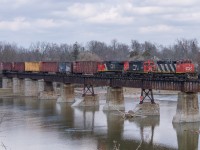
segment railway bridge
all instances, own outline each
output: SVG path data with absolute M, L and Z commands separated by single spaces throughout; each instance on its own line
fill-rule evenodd
M 178 95 L 177 110 L 176 114 L 173 119 L 173 122 L 195 122 L 200 121 L 199 109 L 198 104 L 198 93 L 200 90 L 200 81 L 196 79 L 183 79 L 163 78 L 161 79 L 150 76 L 147 78 L 138 77 L 110 76 L 79 75 L 63 74 L 53 74 L 18 72 L 6 72 L 2 74 L 2 89 L 12 88 L 13 94 L 21 94 L 25 96 L 34 96 L 45 97 L 45 92 L 48 93 L 52 92 L 55 97 L 56 97 L 58 102 L 74 102 L 75 98 L 74 89 L 74 84 L 79 84 L 83 85 L 83 101 L 78 105 L 83 106 L 94 106 L 99 105 L 98 96 L 94 91 L 94 87 L 101 86 L 108 86 L 107 91 L 106 104 L 103 109 L 106 110 L 125 110 L 123 94 L 123 87 L 136 88 L 140 88 L 141 90 L 140 105 L 143 106 L 146 101 L 146 98 L 150 99 L 152 107 L 155 105 L 153 94 L 153 90 L 172 90 L 179 91 Z M 59 92 L 57 90 L 59 86 Z

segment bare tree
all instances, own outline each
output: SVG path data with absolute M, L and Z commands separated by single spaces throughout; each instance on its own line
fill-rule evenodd
M 142 51 L 141 46 L 141 44 L 136 40 L 131 40 L 131 48 L 130 57 L 132 57 L 140 55 Z

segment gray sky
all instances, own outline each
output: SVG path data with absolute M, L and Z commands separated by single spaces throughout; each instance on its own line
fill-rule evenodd
M 89 40 L 96 40 L 108 43 L 113 39 L 129 44 L 132 39 L 137 40 L 141 42 L 146 41 L 154 42 L 165 45 L 172 44 L 179 38 L 194 39 L 192 38 L 200 39 L 200 0 L 0 0 L 0 41 L 14 42 L 23 46 L 29 46 L 33 42 L 41 41 L 61 43 L 66 43 L 70 44 L 76 41 L 85 45 Z

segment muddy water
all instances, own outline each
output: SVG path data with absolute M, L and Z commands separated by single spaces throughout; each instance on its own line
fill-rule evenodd
M 188 124 L 172 124 L 172 119 L 176 111 L 176 101 L 177 97 L 174 95 L 164 95 L 160 96 L 155 96 L 156 102 L 160 104 L 160 117 L 139 117 L 128 120 L 124 120 L 120 115 L 119 112 L 103 112 L 102 109 L 106 101 L 101 99 L 99 107 L 82 108 L 72 107 L 68 104 L 60 104 L 53 100 L 41 100 L 26 98 L 0 98 L 0 114 L 1 118 L 0 131 L 0 149 L 15 150 L 111 150 L 115 149 L 126 150 L 135 150 L 133 149 L 148 150 L 158 149 L 167 150 L 173 149 L 188 150 L 192 150 L 199 149 L 199 133 L 197 133 L 200 125 L 198 123 Z M 138 101 L 133 97 L 126 97 L 125 102 L 126 111 L 134 109 Z

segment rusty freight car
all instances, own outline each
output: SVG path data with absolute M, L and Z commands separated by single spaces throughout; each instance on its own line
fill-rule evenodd
M 10 62 L 2 62 L 1 65 L 1 69 L 3 72 L 7 72 L 12 70 L 12 63 Z
M 12 71 L 19 72 L 24 72 L 25 70 L 25 63 L 23 62 L 13 62 L 12 65 Z
M 76 61 L 74 62 L 73 63 L 73 73 L 80 74 L 87 74 L 89 75 L 94 74 L 98 72 L 98 64 L 101 62 L 95 61 Z
M 40 72 L 47 73 L 57 73 L 59 71 L 58 62 L 40 62 Z

